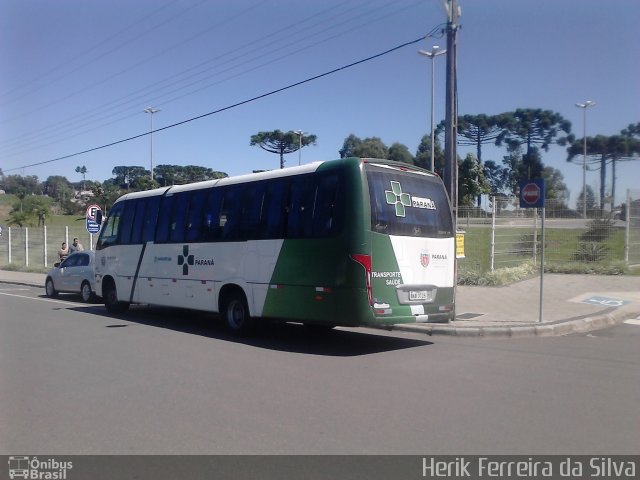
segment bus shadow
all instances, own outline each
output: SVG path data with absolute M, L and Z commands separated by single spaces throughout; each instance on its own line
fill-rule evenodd
M 144 307 L 132 307 L 127 313 L 119 315 L 110 315 L 101 305 L 81 304 L 70 309 L 104 320 L 109 319 L 104 328 L 125 330 L 136 325 L 142 325 L 170 330 L 187 334 L 200 336 L 222 341 L 244 344 L 258 348 L 303 354 L 340 357 L 359 356 L 432 345 L 429 341 L 392 336 L 386 331 L 377 332 L 372 329 L 337 329 L 320 331 L 297 324 L 270 322 L 262 327 L 253 336 L 243 337 L 234 335 L 227 331 L 222 322 L 212 314 L 172 308 Z

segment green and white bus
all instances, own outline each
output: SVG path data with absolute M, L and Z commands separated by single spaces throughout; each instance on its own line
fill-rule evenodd
M 349 158 L 278 170 L 125 194 L 114 203 L 97 241 L 95 261 L 96 289 L 109 312 L 120 313 L 133 303 L 219 312 L 232 331 L 243 334 L 265 319 L 325 326 L 388 326 L 396 323 L 446 321 L 454 317 L 455 235 L 448 196 L 439 177 L 421 168 L 385 160 Z

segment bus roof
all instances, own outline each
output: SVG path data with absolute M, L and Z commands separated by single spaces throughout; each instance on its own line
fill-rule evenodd
M 185 191 L 197 190 L 216 186 L 231 185 L 243 183 L 298 175 L 315 172 L 322 165 L 326 163 L 339 162 L 360 162 L 391 169 L 399 169 L 410 172 L 432 177 L 439 178 L 436 174 L 416 166 L 384 159 L 350 157 L 344 159 L 329 161 L 318 161 L 300 166 L 289 167 L 282 169 L 272 170 L 229 177 L 192 183 L 158 188 L 151 190 L 128 193 L 118 198 L 115 203 L 126 200 L 152 196 L 170 195 Z

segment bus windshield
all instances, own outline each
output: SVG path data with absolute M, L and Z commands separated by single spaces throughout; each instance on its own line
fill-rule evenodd
M 440 238 L 453 237 L 453 230 L 451 212 L 446 192 L 442 183 L 439 178 L 415 171 L 405 170 L 380 164 L 367 163 L 365 169 L 368 181 L 371 207 L 371 218 L 372 230 L 377 233 L 402 236 Z

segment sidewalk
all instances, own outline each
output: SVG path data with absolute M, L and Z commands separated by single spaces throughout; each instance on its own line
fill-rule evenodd
M 448 324 L 429 323 L 395 325 L 394 330 L 416 332 L 432 335 L 439 334 L 461 336 L 500 337 L 551 336 L 600 329 L 627 319 L 640 318 L 640 276 L 616 276 L 545 274 L 544 279 L 542 322 L 539 322 L 540 281 L 538 277 L 501 287 L 480 287 L 460 286 L 457 291 L 456 306 L 456 320 Z M 42 287 L 44 292 L 45 274 L 17 272 L 0 270 L 0 282 Z

